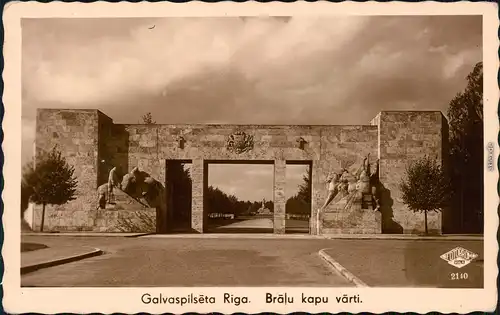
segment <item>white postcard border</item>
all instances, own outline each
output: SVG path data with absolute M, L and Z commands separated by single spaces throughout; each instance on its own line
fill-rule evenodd
M 498 179 L 497 159 L 494 172 L 485 172 L 485 191 L 484 268 L 485 277 L 484 289 L 345 288 L 298 288 L 294 287 L 276 288 L 239 287 L 221 288 L 20 288 L 20 221 L 18 209 L 20 202 L 21 140 L 21 18 L 80 17 L 155 17 L 178 16 L 246 16 L 267 15 L 271 16 L 368 15 L 483 15 L 484 115 L 485 144 L 494 142 L 496 160 L 499 150 L 497 141 L 499 129 L 497 111 L 499 97 L 497 80 L 498 52 L 498 7 L 493 3 L 471 3 L 467 2 L 447 3 L 405 3 L 401 2 L 383 3 L 368 2 L 362 3 L 347 2 L 336 4 L 323 2 L 317 3 L 298 2 L 294 3 L 221 3 L 213 4 L 194 2 L 184 4 L 162 3 L 108 3 L 104 2 L 86 3 L 60 3 L 10 2 L 4 8 L 5 41 L 4 46 L 4 92 L 3 99 L 5 110 L 3 123 L 4 141 L 2 145 L 4 156 L 4 190 L 2 194 L 4 205 L 4 243 L 2 251 L 5 269 L 4 278 L 4 307 L 6 311 L 18 313 L 34 311 L 41 313 L 71 312 L 80 313 L 96 312 L 109 313 L 113 312 L 134 313 L 142 311 L 151 313 L 218 312 L 228 313 L 237 312 L 253 313 L 266 311 L 283 313 L 295 311 L 336 313 L 343 311 L 355 312 L 368 311 L 372 312 L 399 311 L 425 312 L 432 311 L 449 312 L 492 311 L 497 301 L 497 264 L 498 244 L 496 238 L 498 223 L 497 209 L 498 203 L 497 183 Z M 166 305 L 149 305 L 141 302 L 141 296 L 148 292 L 154 295 L 167 295 L 183 296 L 191 294 L 213 295 L 220 301 L 216 304 Z M 286 293 L 300 299 L 301 294 L 329 296 L 332 301 L 327 305 L 312 305 L 296 303 L 291 305 L 264 304 L 266 292 L 278 294 Z M 248 296 L 252 303 L 236 307 L 220 303 L 224 292 Z M 337 304 L 334 297 L 358 293 L 363 303 L 349 304 Z

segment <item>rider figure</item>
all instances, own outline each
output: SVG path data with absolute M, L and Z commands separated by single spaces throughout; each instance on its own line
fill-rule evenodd
M 121 185 L 119 181 L 118 172 L 117 167 L 114 167 L 110 170 L 108 180 L 108 204 L 112 204 L 114 198 L 114 194 L 113 191 L 114 187 L 117 187 L 121 189 Z

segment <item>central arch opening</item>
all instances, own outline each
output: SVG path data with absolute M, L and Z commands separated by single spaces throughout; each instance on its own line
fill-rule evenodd
M 204 212 L 206 220 L 206 232 L 211 233 L 273 233 L 274 217 L 274 165 L 273 161 L 205 161 L 206 174 L 204 192 Z

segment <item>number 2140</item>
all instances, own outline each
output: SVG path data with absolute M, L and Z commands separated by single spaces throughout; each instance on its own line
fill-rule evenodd
M 450 279 L 453 280 L 464 280 L 468 279 L 468 274 L 466 273 L 451 273 L 450 275 Z

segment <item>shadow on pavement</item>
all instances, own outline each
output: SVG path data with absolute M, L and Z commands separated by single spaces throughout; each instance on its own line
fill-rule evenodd
M 48 246 L 44 244 L 36 243 L 27 243 L 23 242 L 22 244 L 21 242 L 21 252 L 26 252 L 38 250 L 48 248 Z

